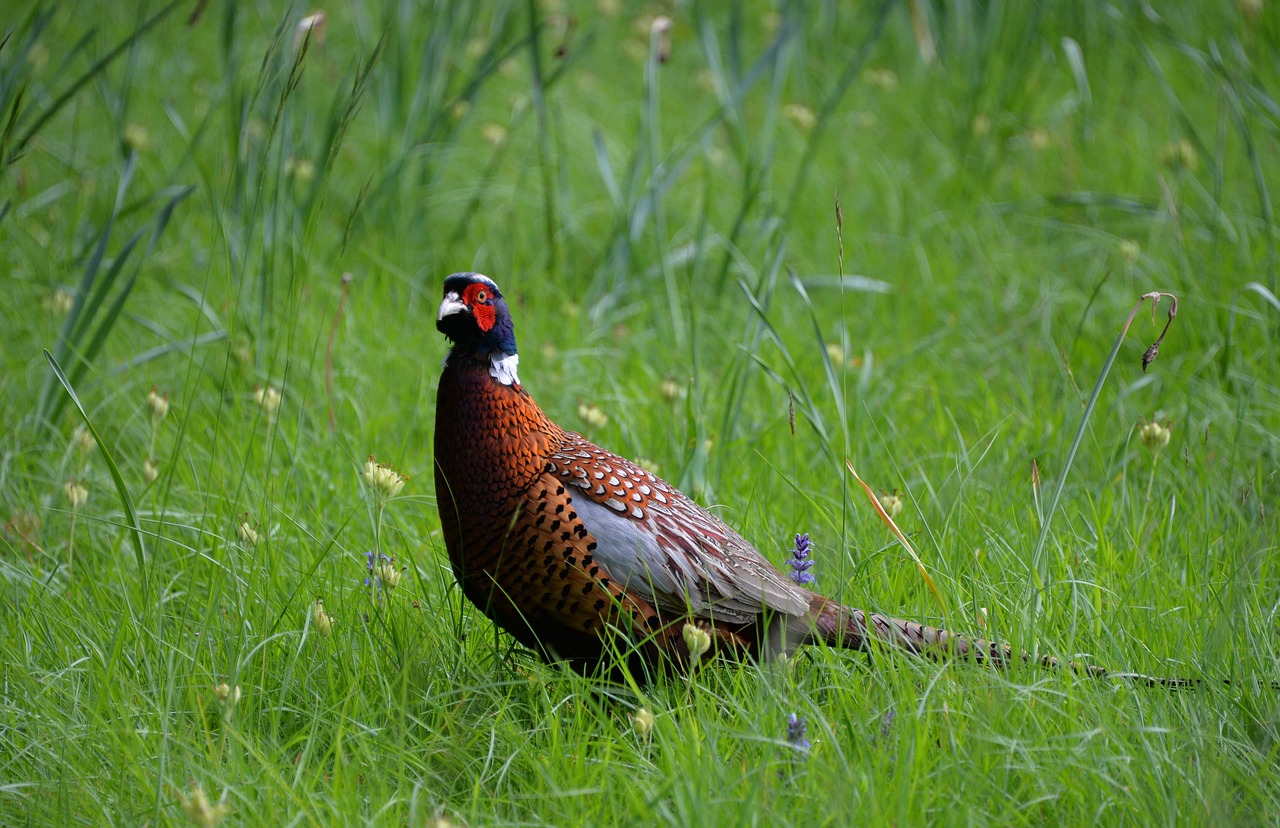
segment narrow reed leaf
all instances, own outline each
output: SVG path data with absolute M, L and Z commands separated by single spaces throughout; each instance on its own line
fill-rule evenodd
M 22 154 L 27 145 L 52 118 L 82 89 L 97 77 L 116 59 L 178 7 L 184 4 L 184 0 L 174 0 L 146 20 L 129 35 L 100 58 L 68 86 L 68 88 L 43 109 L 33 122 L 13 143 L 13 147 L 0 160 L 0 168 L 13 162 Z
M 1024 613 L 1030 612 L 1032 621 L 1037 620 L 1041 612 L 1043 592 L 1048 580 L 1048 562 L 1045 550 L 1053 518 L 1064 490 L 1066 481 L 1086 431 L 1088 423 L 1096 407 L 1101 390 L 1139 308 L 1149 299 L 1154 303 L 1167 296 L 1172 303 L 1169 313 L 1170 324 L 1177 311 L 1177 299 L 1170 294 L 1159 292 L 1151 292 L 1140 297 L 1123 324 L 1101 369 L 1090 396 L 1086 404 L 1069 450 L 1057 475 L 1057 483 L 1049 500 L 1031 558 L 1033 580 L 1025 586 L 1023 607 Z M 1164 337 L 1163 332 L 1157 342 L 1146 351 L 1149 355 Z M 1145 372 L 1148 362 L 1144 355 L 1143 369 Z
M 934 597 L 944 615 L 947 613 L 947 605 L 940 591 L 920 558 L 906 537 L 887 512 L 879 499 L 874 492 L 862 479 L 856 471 L 850 460 L 846 458 L 845 466 L 863 490 L 876 513 L 894 535 L 907 552 L 915 564 L 928 589 Z
M 54 376 L 78 411 L 86 427 L 92 435 L 111 476 L 126 520 L 125 527 L 134 549 L 138 575 L 142 582 L 144 595 L 147 591 L 147 578 L 145 562 L 145 547 L 142 529 L 137 517 L 135 506 L 108 445 L 103 440 L 93 424 L 72 385 L 52 354 L 45 348 L 43 353 L 51 368 Z

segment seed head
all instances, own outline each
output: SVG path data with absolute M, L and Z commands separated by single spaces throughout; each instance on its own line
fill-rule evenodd
M 1152 450 L 1157 451 L 1167 446 L 1171 439 L 1171 426 L 1165 425 L 1155 421 L 1139 423 L 1138 433 L 1142 443 Z
M 232 686 L 225 682 L 222 682 L 214 687 L 214 691 L 220 702 L 228 705 L 233 706 L 239 702 L 241 698 L 241 691 L 238 685 Z
M 44 305 L 46 309 L 60 316 L 65 316 L 70 312 L 74 304 L 74 295 L 65 289 L 61 288 L 57 288 L 44 299 Z
M 263 409 L 269 422 L 273 422 L 281 404 L 281 392 L 273 386 L 267 384 L 266 388 L 256 385 L 253 397 L 254 401 Z
M 594 429 L 602 428 L 609 423 L 609 417 L 600 407 L 593 403 L 583 402 L 579 403 L 578 414 L 580 418 L 585 424 Z
M 669 60 L 671 52 L 671 39 L 670 34 L 674 24 L 670 17 L 660 15 L 654 19 L 651 28 L 651 35 L 656 41 L 656 56 L 659 63 L 665 63 Z
M 159 425 L 165 418 L 169 412 L 170 406 L 167 394 L 161 395 L 153 385 L 146 399 L 146 405 L 150 413 L 153 428 Z
M 1135 240 L 1125 239 L 1119 242 L 1117 246 L 1117 251 L 1120 257 L 1125 264 L 1130 267 L 1134 266 L 1137 262 L 1141 253 L 1140 245 Z
M 377 568 L 376 573 L 378 578 L 387 590 L 395 589 L 399 585 L 402 575 L 403 567 L 396 567 L 395 557 L 387 561 Z
M 645 708 L 641 706 L 631 718 L 632 726 L 635 731 L 641 739 L 647 741 L 650 737 L 654 724 L 654 718 L 652 713 Z
M 321 599 L 317 598 L 312 609 L 312 616 L 313 622 L 321 635 L 326 638 L 330 636 L 332 632 L 333 621 L 331 617 L 325 610 Z
M 215 804 L 211 803 L 201 786 L 194 781 L 190 783 L 189 793 L 177 792 L 177 797 L 182 810 L 190 821 L 201 828 L 215 828 L 226 816 L 228 812 L 228 806 L 222 802 Z
M 259 533 L 252 523 L 250 513 L 245 513 L 242 520 L 238 523 L 236 528 L 238 537 L 241 543 L 252 548 L 257 545 L 260 538 Z
M 893 69 L 885 67 L 867 69 L 865 76 L 865 80 L 870 87 L 885 91 L 892 91 L 898 86 L 898 77 L 896 73 Z
M 879 499 L 881 506 L 889 516 L 891 518 L 895 518 L 903 509 L 903 500 L 896 490 L 891 493 L 881 493 Z
M 146 458 L 143 463 L 142 472 L 144 480 L 148 485 L 158 479 L 159 469 L 150 458 Z
M 150 147 L 150 137 L 146 128 L 136 123 L 127 123 L 122 130 L 121 138 L 122 148 L 126 155 L 132 152 L 143 153 Z
M 386 500 L 396 496 L 402 491 L 408 479 L 407 475 L 397 471 L 388 465 L 378 462 L 373 455 L 369 455 L 364 466 L 362 477 L 379 499 Z
M 295 30 L 294 47 L 296 51 L 309 36 L 311 44 L 320 45 L 324 42 L 327 26 L 327 17 L 323 11 L 318 11 L 299 20 Z
M 96 446 L 96 442 L 92 434 L 87 427 L 82 425 L 76 429 L 73 435 L 73 443 L 78 450 L 83 454 L 87 454 L 93 450 Z
M 681 396 L 682 389 L 679 383 L 673 378 L 668 377 L 661 382 L 660 387 L 660 391 L 665 400 L 672 402 Z
M 481 126 L 481 136 L 493 146 L 501 146 L 507 139 L 507 130 L 498 123 L 488 122 Z
M 314 178 L 316 170 L 315 165 L 311 160 L 305 158 L 297 159 L 292 157 L 286 160 L 284 167 L 285 176 L 291 178 L 299 184 L 304 185 L 309 184 Z
M 816 115 L 811 108 L 803 104 L 797 103 L 788 103 L 783 105 L 782 110 L 783 114 L 801 129 L 806 130 L 810 130 L 817 124 L 817 119 Z
M 1161 164 L 1173 170 L 1184 170 L 1194 173 L 1198 166 L 1198 156 L 1194 145 L 1187 139 L 1183 138 L 1177 141 L 1166 144 L 1159 154 L 1159 160 Z
M 696 664 L 711 647 L 711 638 L 709 632 L 693 623 L 686 623 L 683 628 L 682 635 L 690 656 L 691 662 Z
M 396 559 L 370 551 L 365 554 L 366 562 L 365 568 L 367 573 L 363 585 L 375 588 L 375 599 L 377 596 L 376 591 L 377 587 L 389 591 L 397 586 L 402 576 L 403 568 L 396 566 Z
M 88 489 L 79 481 L 73 479 L 67 481 L 64 485 L 64 492 L 72 511 L 78 511 L 86 502 L 89 495 Z

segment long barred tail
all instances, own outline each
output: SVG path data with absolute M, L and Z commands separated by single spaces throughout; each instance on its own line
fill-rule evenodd
M 1009 645 L 983 639 L 972 639 L 941 629 L 906 620 L 844 607 L 828 599 L 820 599 L 821 603 L 815 602 L 813 624 L 816 637 L 831 646 L 866 651 L 877 641 L 914 655 L 940 660 L 971 660 L 1003 669 L 1016 661 L 1030 663 L 1033 657 L 1024 651 L 1016 651 Z M 1125 680 L 1147 686 L 1179 689 L 1198 686 L 1203 682 L 1199 679 L 1157 677 L 1133 673 L 1112 672 L 1102 667 L 1069 661 L 1066 666 L 1074 672 L 1097 679 Z M 1063 665 L 1056 657 L 1045 655 L 1036 659 L 1040 666 L 1057 670 Z

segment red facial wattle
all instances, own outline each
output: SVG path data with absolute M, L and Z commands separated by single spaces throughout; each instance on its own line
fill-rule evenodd
M 492 295 L 485 285 L 477 283 L 473 283 L 464 290 L 462 299 L 471 310 L 477 324 L 481 331 L 487 333 L 493 328 L 496 320 L 496 311 L 491 303 Z

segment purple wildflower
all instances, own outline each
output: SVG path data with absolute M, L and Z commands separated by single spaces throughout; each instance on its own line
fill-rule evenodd
M 807 721 L 802 717 L 798 717 L 794 712 L 788 715 L 787 740 L 796 750 L 802 753 L 807 753 L 811 745 L 807 739 Z
M 890 707 L 881 718 L 878 736 L 872 738 L 872 745 L 878 749 L 880 748 L 882 742 L 889 752 L 890 760 L 896 759 L 896 752 L 893 748 L 890 742 L 895 721 L 897 716 L 895 707 Z
M 372 551 L 366 552 L 366 570 L 368 575 L 364 580 L 364 585 L 369 586 L 373 585 L 379 581 L 376 575 L 376 571 L 378 567 L 379 560 L 384 563 L 390 562 L 391 559 L 384 555 L 379 555 Z
M 810 541 L 809 534 L 796 534 L 794 549 L 792 555 L 788 560 L 788 565 L 791 569 L 790 578 L 799 585 L 806 586 L 815 583 L 815 576 L 808 571 L 813 566 L 814 562 L 810 557 Z
M 879 734 L 883 738 L 888 738 L 891 732 L 894 723 L 896 719 L 896 709 L 891 706 L 882 717 Z

